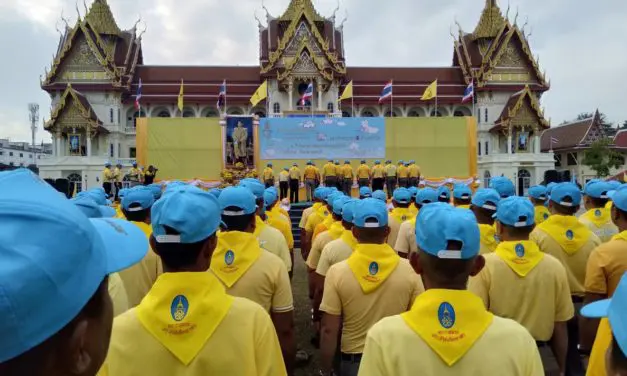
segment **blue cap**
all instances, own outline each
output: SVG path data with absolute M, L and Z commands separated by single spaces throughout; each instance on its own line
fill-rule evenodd
M 463 184 L 455 184 L 453 190 L 453 195 L 455 199 L 468 200 L 470 200 L 472 196 L 472 191 L 467 185 Z
M 471 202 L 472 205 L 488 210 L 495 211 L 497 210 L 497 206 L 501 198 L 497 191 L 491 188 L 483 188 L 477 190 L 474 195 Z
M 627 189 L 622 188 L 624 189 L 619 189 L 615 191 L 610 192 L 611 200 L 613 201 L 613 205 L 615 206 L 622 211 L 627 211 Z
M 346 196 L 342 196 L 335 200 L 334 201 L 332 206 L 332 210 L 335 215 L 342 216 L 343 214 L 343 208 L 346 203 L 352 199 Z
M 493 217 L 503 224 L 512 227 L 525 227 L 533 225 L 535 222 L 535 209 L 532 203 L 526 198 L 515 196 L 511 196 L 500 201 L 498 204 L 497 210 Z
M 332 206 L 335 200 L 339 198 L 344 196 L 343 193 L 336 191 L 328 195 L 325 200 L 328 205 Z
M 149 188 L 145 187 L 135 187 L 137 188 L 130 189 L 127 193 L 123 198 L 121 203 L 123 210 L 130 212 L 134 212 L 144 210 L 150 208 L 155 202 L 153 193 Z
M 129 189 L 127 188 L 123 188 L 119 190 L 118 194 L 119 198 L 122 198 L 128 193 Z
M 413 199 L 414 198 L 418 195 L 419 189 L 416 187 L 414 186 L 410 187 L 408 189 Z
M 184 187 L 188 185 L 187 183 L 180 181 L 174 181 L 169 183 L 168 183 L 163 193 L 165 193 L 164 194 L 175 190 L 179 187 Z
M 551 195 L 550 194 L 552 190 L 558 183 L 553 182 L 546 184 L 547 191 L 547 195 Z
M 355 204 L 353 216 L 353 222 L 355 226 L 363 228 L 378 228 L 387 226 L 388 222 L 388 210 L 386 204 L 374 198 L 366 198 L 359 201 Z
M 85 195 L 92 198 L 99 205 L 109 205 L 112 203 L 108 200 L 107 199 L 106 194 L 104 190 L 96 189 L 91 189 L 91 190 L 79 192 L 77 196 L 85 196 Z
M 372 196 L 372 192 L 370 188 L 366 186 L 362 186 L 361 188 L 360 186 L 359 193 L 360 197 L 367 198 L 371 197 Z
M 351 199 L 349 201 L 345 202 L 342 208 L 342 219 L 347 222 L 352 223 L 354 219 L 354 214 L 355 206 L 358 201 L 359 200 Z
M 398 203 L 402 204 L 406 204 L 410 203 L 412 195 L 410 191 L 410 190 L 401 187 L 396 189 L 393 194 L 393 200 Z
M 550 200 L 562 206 L 568 207 L 579 206 L 581 201 L 582 194 L 577 185 L 567 182 L 565 183 L 560 183 L 554 186 L 550 194 Z M 565 201 L 566 198 L 570 198 L 571 203 Z
M 273 205 L 277 202 L 278 198 L 278 196 L 275 190 L 270 189 L 266 189 L 264 192 L 264 204 L 267 208 Z
M 432 188 L 428 187 L 418 191 L 417 195 L 415 200 L 417 204 L 423 205 L 425 204 L 434 203 L 438 201 L 438 196 L 437 191 Z
M 414 164 L 415 162 L 415 160 L 410 160 L 409 162 L 410 164 Z
M 366 160 L 361 160 L 360 163 L 362 164 L 366 164 Z
M 268 167 L 272 167 L 274 165 L 272 163 L 268 163 L 267 165 Z
M 613 298 L 598 301 L 587 305 L 582 308 L 581 313 L 584 317 L 593 318 L 602 318 L 607 317 L 611 326 L 614 339 L 617 343 L 624 354 L 627 354 L 627 315 L 624 313 L 627 312 L 627 273 L 621 279 L 612 297 Z
M 404 164 L 404 161 L 403 160 L 399 160 L 398 163 L 399 164 Z
M 488 187 L 495 189 L 503 199 L 504 198 L 516 195 L 514 185 L 512 181 L 505 177 L 501 176 L 499 177 L 493 177 L 490 181 L 490 186 Z
M 214 189 L 210 189 L 208 192 L 215 196 L 217 198 L 219 198 L 221 194 L 222 190 L 223 189 L 217 188 L 212 188 Z
M 112 207 L 102 205 L 98 205 L 93 199 L 87 195 L 78 196 L 71 200 L 83 213 L 86 217 L 91 218 L 111 218 L 115 216 L 116 212 Z
M 438 199 L 445 199 L 450 200 L 450 196 L 451 196 L 450 190 L 446 185 L 442 185 L 436 191 Z
M 376 164 L 380 164 L 381 163 L 380 160 L 376 160 L 375 163 Z
M 241 180 L 239 185 L 240 187 L 244 187 L 250 190 L 256 198 L 257 199 L 263 199 L 263 197 L 265 189 L 265 185 L 260 182 L 259 180 L 251 178 L 247 178 L 242 180 Z
M 471 259 L 479 254 L 480 244 L 480 234 L 478 225 L 474 214 L 469 210 L 457 208 L 445 203 L 434 203 L 425 206 L 421 209 L 417 217 L 415 230 L 416 240 L 419 249 L 430 255 L 443 259 Z M 448 241 L 458 241 L 462 243 L 461 250 L 447 250 Z
M 615 180 L 611 180 L 606 182 L 608 184 L 612 187 L 612 190 L 615 190 L 619 188 L 622 184 L 619 182 Z
M 330 192 L 330 190 L 326 187 L 319 187 L 314 190 L 314 198 L 321 200 L 325 200 L 328 195 Z
M 307 160 L 307 165 L 312 165 L 313 162 L 310 160 L 308 162 Z
M 531 187 L 528 189 L 528 193 L 529 197 L 539 200 L 546 200 L 548 196 L 546 187 L 541 185 L 538 185 Z
M 345 163 L 346 164 L 350 164 L 350 160 L 345 160 L 344 164 Z
M 149 248 L 147 238 L 138 227 L 127 221 L 107 218 L 88 219 L 75 204 L 63 197 L 44 181 L 26 168 L 0 173 L 0 221 L 2 228 L 0 235 L 0 310 L 4 313 L 0 322 L 0 333 L 12 340 L 0 340 L 0 363 L 14 358 L 39 345 L 57 333 L 75 318 L 93 296 L 107 275 L 125 269 L 142 260 Z
M 609 199 L 608 192 L 613 190 L 611 185 L 606 182 L 598 181 L 599 182 L 586 183 L 584 190 L 584 195 L 594 198 L 599 199 Z
M 244 187 L 229 187 L 223 190 L 218 200 L 221 214 L 227 216 L 236 216 L 247 215 L 255 213 L 257 209 L 255 197 L 250 190 Z M 230 210 L 228 211 L 224 210 L 229 207 L 234 207 L 240 209 L 234 211 Z
M 387 197 L 386 193 L 382 190 L 377 190 L 372 193 L 372 198 L 374 198 L 382 201 L 387 203 Z
M 339 164 L 339 160 L 335 160 L 334 162 L 335 164 Z
M 157 200 L 161 197 L 162 193 L 162 188 L 160 184 L 155 184 L 157 183 L 148 185 L 148 187 L 151 191 L 153 194 L 155 200 Z
M 154 239 L 159 243 L 177 243 L 188 244 L 195 243 L 205 240 L 217 231 L 221 223 L 220 210 L 218 200 L 211 194 L 194 186 L 187 185 L 174 188 L 154 204 L 151 213 L 151 219 Z M 180 235 L 166 235 L 166 226 L 178 232 Z

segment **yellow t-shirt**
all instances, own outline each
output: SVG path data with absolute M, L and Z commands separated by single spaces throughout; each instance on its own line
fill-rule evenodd
M 396 166 L 392 164 L 389 164 L 385 166 L 385 173 L 387 177 L 391 178 L 396 177 L 397 172 L 397 168 Z
M 129 309 L 137 306 L 148 292 L 157 279 L 163 272 L 161 260 L 153 251 L 149 245 L 149 250 L 141 262 L 119 272 L 119 274 L 123 282 L 128 298 Z M 149 239 L 152 233 L 152 227 L 144 222 L 131 222 L 143 231 L 147 238 Z
M 273 227 L 265 223 L 258 217 L 257 217 L 256 225 L 257 227 L 254 234 L 259 239 L 259 243 L 262 248 L 276 255 L 283 261 L 288 272 L 292 270 L 291 258 L 287 242 L 280 231 Z
M 383 178 L 384 176 L 384 170 L 383 166 L 379 165 L 374 165 L 371 170 L 373 178 Z
M 289 179 L 289 172 L 284 170 L 282 170 L 279 174 L 279 181 L 283 182 L 287 182 Z
M 370 167 L 365 164 L 362 164 L 358 167 L 357 172 L 357 177 L 360 179 L 369 179 L 370 177 Z
M 326 277 L 328 271 L 330 267 L 349 258 L 352 253 L 355 250 L 341 238 L 339 238 L 328 243 L 323 249 L 316 269 L 316 273 L 322 276 Z
M 412 164 L 408 167 L 408 171 L 409 177 L 414 178 L 416 178 L 420 176 L 420 168 L 416 164 Z
M 122 173 L 121 169 L 120 169 L 116 167 L 113 172 L 113 177 L 114 175 L 115 182 L 122 182 L 123 177 L 123 173 Z
M 327 244 L 336 239 L 334 239 L 329 231 L 325 231 L 316 236 L 312 243 L 310 252 L 306 261 L 306 265 L 313 270 L 317 269 L 318 264 L 323 250 Z
M 409 309 L 418 295 L 425 290 L 420 279 L 407 260 L 401 259 L 395 269 L 379 287 L 369 294 L 365 294 L 346 261 L 339 262 L 329 269 L 326 276 L 322 301 L 320 306 L 320 310 L 332 315 L 341 315 L 343 322 L 341 341 L 341 352 L 346 353 L 362 353 L 368 331 L 375 323 L 385 317 L 402 313 Z
M 310 165 L 304 169 L 304 178 L 310 180 L 315 180 L 317 177 L 317 173 L 316 168 Z
M 584 286 L 587 262 L 590 255 L 594 249 L 602 243 L 596 235 L 592 234 L 585 244 L 577 251 L 569 256 L 562 248 L 559 243 L 554 240 L 550 235 L 536 227 L 530 236 L 530 240 L 534 241 L 539 247 L 541 251 L 551 255 L 558 259 L 566 269 L 571 293 L 571 295 L 583 296 L 585 292 Z
M 133 181 L 139 181 L 142 175 L 142 171 L 138 168 L 131 168 L 128 173 L 129 179 Z
M 388 236 L 387 243 L 389 245 L 393 248 L 395 247 L 399 233 L 400 228 L 402 224 L 397 221 L 390 213 L 388 216 L 388 225 L 390 229 L 390 232 Z
M 352 179 L 353 177 L 353 169 L 351 165 L 349 164 L 344 164 L 341 168 L 342 176 L 346 179 Z
M 98 376 L 176 375 L 202 376 L 207 375 L 277 376 L 287 375 L 281 350 L 274 326 L 268 314 L 257 304 L 247 299 L 234 298 L 226 315 L 191 363 L 186 366 L 148 332 L 138 319 L 135 308 L 114 319 L 110 345 L 106 361 Z
M 417 245 L 415 237 L 415 221 L 410 220 L 401 224 L 398 233 L 395 245 L 393 247 L 396 252 L 400 254 L 408 254 L 417 252 Z
M 399 165 L 397 169 L 397 176 L 400 178 L 407 178 L 409 175 L 409 171 L 407 167 L 403 165 Z
M 314 206 L 311 206 L 303 211 L 302 214 L 301 219 L 299 223 L 299 228 L 304 229 L 308 218 L 314 210 Z
M 129 309 L 128 298 L 124 284 L 121 278 L 118 273 L 113 273 L 109 275 L 108 282 L 108 292 L 113 304 L 113 308 L 114 316 L 115 317 L 125 312 Z
M 618 239 L 602 244 L 592 251 L 588 260 L 585 278 L 585 292 L 612 296 L 621 278 L 627 271 L 627 240 Z
M 289 178 L 292 179 L 300 180 L 301 176 L 301 173 L 299 168 L 297 167 L 291 167 L 289 171 Z
M 555 322 L 565 322 L 574 316 L 574 309 L 571 299 L 566 271 L 559 261 L 550 255 L 545 255 L 539 263 L 524 277 L 519 276 L 508 266 L 506 262 L 495 253 L 484 254 L 486 265 L 477 276 L 470 278 L 468 290 L 480 297 L 488 310 L 498 316 L 512 319 L 524 326 L 537 341 L 547 341 L 551 339 Z
M 281 214 L 276 212 L 268 211 L 266 213 L 268 219 L 267 224 L 276 229 L 280 231 L 287 243 L 288 249 L 291 250 L 294 248 L 294 240 L 290 224 L 288 220 Z
M 307 221 L 305 225 L 305 230 L 306 230 L 308 234 L 313 234 L 314 231 L 318 224 L 322 223 L 327 216 L 331 214 L 326 211 L 326 208 L 321 207 L 319 211 L 316 211 L 312 213 L 308 216 Z M 328 215 L 323 215 L 322 212 L 326 212 L 327 214 Z
M 544 376 L 543 366 L 536 343 L 526 329 L 514 321 L 495 316 L 489 327 L 460 360 L 450 367 L 427 344 L 422 338 L 408 326 L 401 316 L 397 315 L 383 319 L 371 328 L 368 334 L 358 376 L 380 376 L 384 375 L 405 376 L 413 376 L 419 373 L 424 375 L 451 376 L 501 375 L 516 376 Z
M 599 226 L 593 222 L 584 215 L 579 217 L 579 221 L 588 227 L 594 234 L 598 236 L 603 243 L 610 241 L 614 235 L 616 235 L 619 231 L 616 225 L 612 222 L 611 217 L 608 216 L 607 221 Z M 586 214 L 593 215 L 597 209 L 592 209 Z M 602 209 L 603 212 L 610 212 L 606 209 Z
M 105 168 L 103 171 L 103 182 L 115 182 L 115 177 L 112 170 L 108 168 Z
M 273 168 L 265 167 L 262 174 L 264 180 L 270 180 L 274 179 L 274 173 L 272 169 Z
M 334 177 L 337 175 L 337 171 L 335 165 L 332 163 L 326 163 L 322 169 L 324 178 L 325 177 Z

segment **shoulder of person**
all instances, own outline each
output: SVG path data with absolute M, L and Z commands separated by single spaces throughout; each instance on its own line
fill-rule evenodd
M 133 332 L 139 328 L 143 328 L 137 316 L 136 308 L 131 308 L 125 312 L 115 317 L 113 321 L 112 333 L 118 335 L 126 335 Z
M 501 317 L 494 315 L 492 323 L 488 329 L 495 338 L 507 338 L 507 344 L 515 344 L 511 341 L 517 340 L 518 344 L 523 347 L 532 343 L 535 348 L 536 344 L 535 341 L 527 329 L 517 322 L 511 319 Z M 515 350 L 511 348 L 508 350 Z

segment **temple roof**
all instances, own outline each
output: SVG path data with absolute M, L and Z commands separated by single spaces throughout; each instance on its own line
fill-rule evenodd
M 85 17 L 99 33 L 109 35 L 120 35 L 121 31 L 118 26 L 106 0 L 94 0 L 88 13 Z
M 75 113 L 80 119 L 80 125 L 76 126 L 76 129 L 86 125 L 93 130 L 98 130 L 108 133 L 107 129 L 103 127 L 103 122 L 99 119 L 88 100 L 84 95 L 73 88 L 71 84 L 66 86 L 66 89 L 58 103 L 52 111 L 50 120 L 45 122 L 44 129 L 50 131 L 55 128 L 59 119 L 62 119 L 63 114 L 71 108 L 73 108 Z
M 505 20 L 495 0 L 486 0 L 486 3 L 480 18 L 479 22 L 475 28 L 473 35 L 473 39 L 486 38 L 492 38 L 496 37 L 501 28 L 505 24 Z
M 313 5 L 311 0 L 291 0 L 289 5 L 285 12 L 278 18 L 281 21 L 294 21 L 299 16 L 301 11 L 312 21 L 318 22 L 321 21 L 325 21 L 325 18 L 318 14 L 318 13 Z
M 600 117 L 598 109 L 593 116 L 585 119 L 575 121 L 547 129 L 542 135 L 541 140 L 541 150 L 544 152 L 551 150 L 555 151 L 582 148 L 588 147 L 594 141 L 600 137 L 605 137 L 605 133 L 600 124 Z M 553 137 L 553 143 L 550 142 Z
M 510 97 L 502 112 L 495 122 L 495 126 L 490 130 L 493 131 L 507 129 L 519 122 L 516 121 L 520 115 L 524 118 L 522 122 L 526 123 L 531 120 L 530 115 L 534 120 L 536 124 L 524 124 L 529 126 L 537 125 L 545 129 L 550 127 L 549 122 L 545 119 L 536 96 L 531 91 L 528 85 L 523 89 Z

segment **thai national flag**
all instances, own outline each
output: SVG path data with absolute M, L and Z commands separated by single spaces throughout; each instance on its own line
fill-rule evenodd
M 142 81 L 140 77 L 135 101 L 135 109 L 138 110 L 141 108 L 140 102 L 142 95 Z
M 225 104 L 227 92 L 226 81 L 225 79 L 219 89 L 219 91 L 217 105 L 218 108 Z
M 309 83 L 308 87 L 307 88 L 303 94 L 300 101 L 301 103 L 301 105 L 306 105 L 305 104 L 308 99 L 311 103 L 311 101 L 313 97 L 313 92 L 314 90 L 313 83 Z
M 393 81 L 389 81 L 384 87 L 381 94 L 379 99 L 379 103 L 381 103 L 386 99 L 392 97 L 393 93 Z
M 472 80 L 466 89 L 465 88 L 464 94 L 462 99 L 462 103 L 465 103 L 469 101 L 474 99 L 474 83 Z

